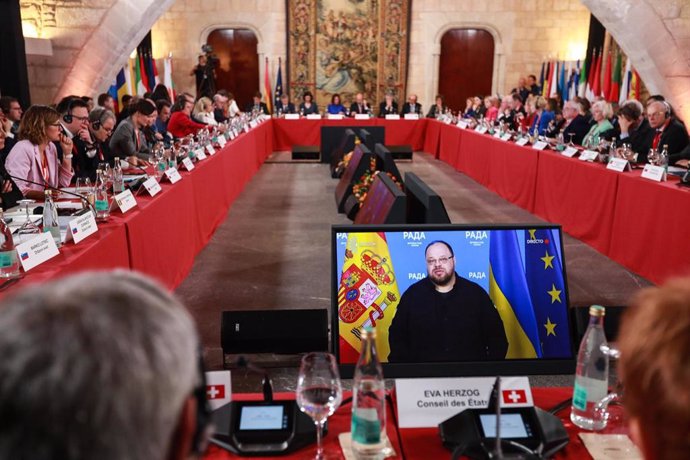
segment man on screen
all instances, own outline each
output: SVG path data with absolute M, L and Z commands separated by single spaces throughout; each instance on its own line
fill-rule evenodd
M 443 241 L 433 241 L 426 247 L 425 254 L 428 276 L 410 286 L 403 294 L 389 330 L 390 351 L 388 362 L 462 361 L 481 360 L 499 360 L 505 358 L 508 345 L 502 321 L 488 294 L 477 284 L 461 277 L 455 271 L 454 253 L 450 245 Z

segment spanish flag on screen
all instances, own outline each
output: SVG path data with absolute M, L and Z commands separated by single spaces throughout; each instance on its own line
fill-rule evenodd
M 542 357 L 537 324 L 525 272 L 516 231 L 512 230 L 492 230 L 490 236 L 490 261 L 489 294 L 501 317 L 509 344 L 506 358 L 513 359 Z
M 361 341 L 360 336 L 362 328 L 375 327 L 377 332 L 376 345 L 380 356 L 384 362 L 390 351 L 388 340 L 388 330 L 396 311 L 400 296 L 388 246 L 384 233 L 367 233 L 349 234 L 338 292 L 339 338 L 340 358 L 343 363 L 356 363 L 361 349 Z

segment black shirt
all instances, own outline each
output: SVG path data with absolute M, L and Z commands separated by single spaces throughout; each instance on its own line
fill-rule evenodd
M 419 281 L 410 286 L 403 294 L 389 330 L 390 362 L 466 361 L 475 360 L 497 360 L 504 359 L 508 348 L 508 343 L 500 316 L 487 293 L 477 284 L 456 275 L 456 282 L 452 290 L 447 293 L 436 292 L 434 283 L 428 278 Z

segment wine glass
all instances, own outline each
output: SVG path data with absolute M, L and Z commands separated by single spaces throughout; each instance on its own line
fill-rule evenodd
M 324 458 L 322 439 L 323 427 L 328 417 L 333 414 L 342 402 L 342 388 L 335 356 L 329 353 L 318 352 L 308 354 L 302 358 L 297 387 L 297 403 L 301 410 L 312 418 L 316 424 L 317 434 L 317 450 L 315 459 L 319 460 Z
M 25 207 L 26 217 L 26 221 L 21 225 L 17 231 L 17 234 L 22 242 L 28 241 L 33 236 L 41 233 L 41 229 L 31 220 L 29 210 L 29 206 L 35 202 L 35 200 L 29 199 L 22 199 L 17 202 Z
M 568 133 L 569 138 L 569 142 L 568 146 L 570 147 L 574 147 L 575 146 L 573 140 L 574 134 L 576 133 Z

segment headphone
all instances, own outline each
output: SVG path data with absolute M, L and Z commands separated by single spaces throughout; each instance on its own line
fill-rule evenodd
M 104 108 L 98 108 L 93 110 L 89 117 L 90 120 L 95 117 L 97 119 L 91 122 L 91 125 L 94 131 L 98 131 L 101 127 L 107 117 L 105 116 L 109 110 Z
M 193 453 L 200 455 L 204 453 L 207 447 L 213 427 L 211 418 L 212 412 L 207 400 L 206 385 L 206 378 L 204 368 L 201 346 L 199 346 L 198 360 L 199 383 L 194 389 L 192 393 L 196 401 L 196 425 L 193 440 Z
M 72 113 L 73 105 L 75 98 L 71 98 L 73 99 L 69 99 L 65 114 L 63 116 L 63 121 L 67 124 L 68 124 L 72 123 L 73 119 Z
M 667 101 L 663 100 L 664 101 L 660 101 L 663 105 L 665 109 L 665 118 L 670 118 L 671 114 L 671 107 L 669 103 Z

